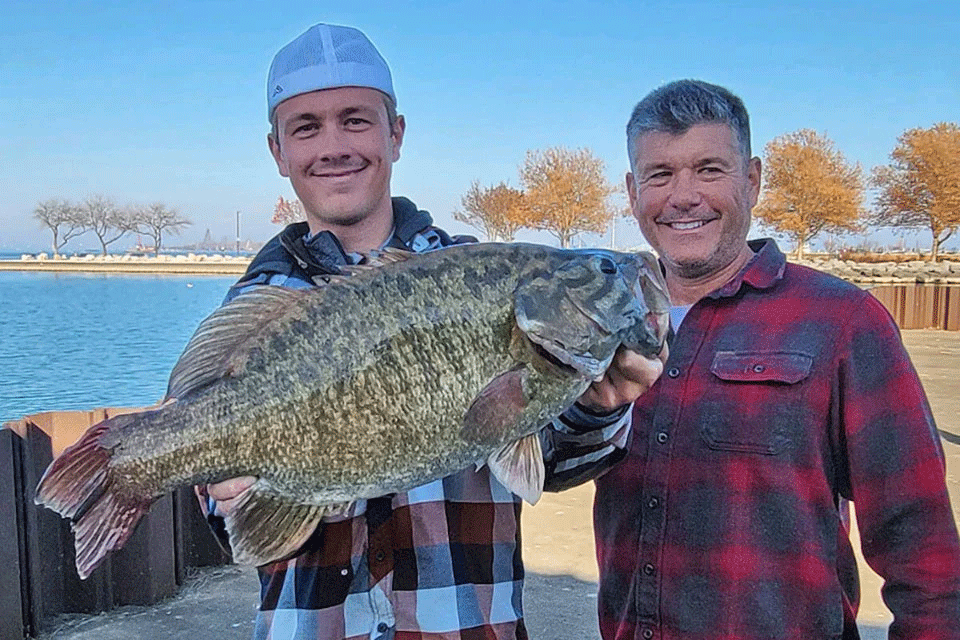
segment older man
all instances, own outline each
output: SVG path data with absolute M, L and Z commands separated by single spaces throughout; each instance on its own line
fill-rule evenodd
M 631 170 L 626 179 L 632 211 L 644 236 L 659 253 L 673 303 L 673 337 L 664 376 L 635 403 L 632 438 L 625 461 L 597 480 L 595 523 L 600 567 L 599 622 L 604 640 L 855 639 L 859 589 L 844 503 L 854 500 L 865 559 L 884 579 L 883 596 L 894 616 L 890 638 L 960 639 L 960 544 L 946 489 L 941 443 L 924 392 L 889 314 L 870 294 L 831 276 L 787 262 L 772 240 L 747 241 L 751 213 L 761 186 L 761 161 L 751 156 L 748 116 L 741 100 L 724 88 L 697 81 L 679 81 L 654 90 L 636 106 L 627 128 Z

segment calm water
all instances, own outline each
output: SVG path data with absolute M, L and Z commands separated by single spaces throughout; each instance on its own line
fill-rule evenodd
M 95 408 L 102 406 L 141 406 L 158 401 L 165 393 L 168 374 L 200 321 L 218 307 L 234 277 L 184 276 L 150 276 L 0 272 L 0 423 L 39 411 Z

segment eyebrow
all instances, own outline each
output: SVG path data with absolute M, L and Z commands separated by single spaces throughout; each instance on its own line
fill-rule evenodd
M 670 163 L 664 162 L 660 162 L 643 166 L 642 168 L 641 175 L 646 176 L 652 173 L 662 170 L 674 170 L 674 166 Z M 699 168 L 713 164 L 717 164 L 725 167 L 732 166 L 729 162 L 721 157 L 714 157 L 706 157 L 698 161 L 694 165 L 695 168 Z
M 357 114 L 377 116 L 377 109 L 364 106 L 350 106 L 344 108 L 337 113 L 337 118 L 346 118 Z M 322 121 L 324 119 L 311 112 L 303 112 L 292 116 L 283 124 L 285 129 L 291 125 L 307 122 L 313 123 Z

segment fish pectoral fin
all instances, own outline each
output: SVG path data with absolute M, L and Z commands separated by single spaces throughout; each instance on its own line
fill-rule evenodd
M 342 511 L 342 505 L 314 505 L 304 504 L 280 495 L 265 480 L 261 479 L 239 496 L 239 501 L 224 518 L 234 559 L 237 563 L 259 566 L 294 555 L 306 542 L 318 526 L 323 516 L 332 511 Z
M 536 504 L 543 492 L 545 469 L 540 441 L 536 432 L 508 444 L 488 457 L 488 466 L 495 477 L 508 489 L 532 505 Z
M 461 434 L 464 439 L 471 442 L 493 446 L 502 441 L 505 433 L 515 429 L 528 402 L 525 380 L 529 374 L 525 367 L 520 367 L 497 376 L 478 394 L 464 416 Z

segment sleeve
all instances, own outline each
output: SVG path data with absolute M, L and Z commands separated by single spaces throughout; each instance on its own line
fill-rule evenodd
M 201 512 L 220 546 L 227 555 L 232 559 L 232 551 L 224 519 L 216 510 L 216 501 L 207 494 L 206 484 L 193 487 L 198 500 Z
M 579 485 L 598 476 L 624 457 L 626 445 L 631 426 L 631 404 L 609 413 L 593 413 L 576 403 L 539 432 L 546 470 L 545 491 L 559 491 Z
M 885 308 L 872 296 L 866 295 L 845 329 L 835 390 L 839 401 L 838 437 L 844 445 L 846 485 L 840 491 L 854 502 L 864 559 L 883 578 L 882 597 L 894 616 L 889 632 L 890 639 L 960 639 L 960 543 L 945 480 L 945 459 L 940 438 L 923 387 L 902 342 L 899 331 Z

